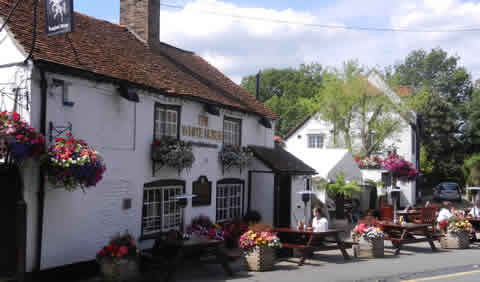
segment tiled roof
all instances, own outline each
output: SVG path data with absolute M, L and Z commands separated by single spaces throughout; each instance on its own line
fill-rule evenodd
M 206 102 L 217 103 L 243 111 L 254 113 L 271 118 L 276 118 L 275 114 L 268 109 L 261 103 L 201 58 L 192 53 L 177 49 L 161 43 L 149 46 L 134 35 L 126 27 L 90 17 L 79 13 L 75 13 L 75 21 L 74 32 L 64 35 L 47 37 L 44 30 L 43 1 L 39 1 L 37 33 L 37 39 L 32 58 L 35 62 L 47 62 L 104 76 L 167 92 L 174 95 L 199 99 Z M 7 25 L 8 29 L 26 52 L 30 51 L 33 32 L 33 0 L 22 0 Z M 14 0 L 0 0 L 0 18 L 5 19 L 13 4 Z
M 296 174 L 313 175 L 318 173 L 314 169 L 292 154 L 284 149 L 280 146 L 277 143 L 274 148 L 270 148 L 259 146 L 248 146 L 252 149 L 254 156 L 260 160 L 271 169 L 276 173 L 285 173 Z

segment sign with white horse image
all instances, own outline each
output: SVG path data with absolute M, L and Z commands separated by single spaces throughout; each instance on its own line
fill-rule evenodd
M 69 32 L 73 32 L 73 15 L 74 17 L 73 8 L 73 0 L 45 0 L 45 27 L 47 35 L 50 36 Z

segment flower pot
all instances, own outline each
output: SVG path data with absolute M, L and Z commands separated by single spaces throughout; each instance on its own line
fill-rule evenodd
M 253 271 L 267 271 L 272 269 L 275 259 L 275 252 L 273 248 L 266 246 L 256 246 L 244 251 L 244 255 L 248 269 L 248 270 Z
M 353 246 L 353 250 L 354 254 L 355 257 L 368 258 L 380 258 L 384 257 L 384 242 L 383 238 L 381 238 L 373 240 L 366 240 L 363 238 L 358 239 L 354 241 L 359 244 Z
M 136 259 L 129 258 L 129 259 L 122 258 L 120 259 L 104 259 L 99 262 L 100 266 L 100 271 L 105 282 L 106 281 L 134 281 L 138 279 L 139 273 L 138 263 Z
M 440 244 L 442 248 L 463 249 L 469 248 L 470 241 L 469 240 L 469 233 L 465 231 L 461 232 L 457 232 L 457 233 L 452 232 L 448 232 L 441 237 L 440 240 Z

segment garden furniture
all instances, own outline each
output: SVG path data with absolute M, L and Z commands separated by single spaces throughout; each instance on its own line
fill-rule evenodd
M 433 252 L 436 248 L 433 241 L 439 240 L 440 234 L 435 232 L 430 228 L 432 224 L 423 224 L 407 223 L 399 224 L 391 222 L 385 222 L 381 224 L 384 234 L 384 240 L 390 240 L 395 249 L 395 255 L 399 254 L 402 246 L 406 244 L 416 243 L 421 242 L 428 242 Z
M 350 258 L 345 248 L 351 248 L 354 243 L 352 242 L 345 242 L 341 240 L 340 233 L 345 232 L 342 230 L 331 229 L 325 232 L 315 232 L 304 230 L 300 230 L 289 228 L 274 228 L 273 231 L 277 233 L 282 244 L 282 248 L 295 249 L 299 250 L 302 255 L 298 265 L 303 265 L 304 261 L 312 256 L 314 251 L 340 250 L 345 260 L 351 259 Z
M 225 241 L 219 240 L 204 239 L 198 240 L 181 240 L 177 235 L 177 239 L 172 239 L 172 235 L 168 236 L 163 233 L 157 238 L 152 249 L 143 251 L 141 252 L 144 266 L 150 271 L 157 271 L 159 270 L 167 273 L 166 281 L 170 281 L 176 271 L 185 261 L 190 259 L 200 263 L 211 264 L 220 264 L 228 276 L 232 276 L 233 272 L 229 264 L 232 258 L 225 251 L 223 247 Z
M 391 206 L 382 206 L 380 209 L 380 220 L 392 221 L 394 216 L 393 213 L 393 207 Z
M 431 225 L 433 231 L 436 231 L 436 223 L 437 215 L 436 217 L 437 208 L 435 207 L 425 207 L 419 209 L 421 215 L 417 215 L 413 217 L 412 222 L 418 224 L 427 224 Z

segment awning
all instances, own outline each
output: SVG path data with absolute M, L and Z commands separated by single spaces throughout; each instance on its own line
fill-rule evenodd
M 271 148 L 259 146 L 249 146 L 253 153 L 255 157 L 261 161 L 275 173 L 284 173 L 302 175 L 314 175 L 318 173 L 315 170 L 293 155 L 285 150 L 283 148 L 276 144 L 274 148 Z

